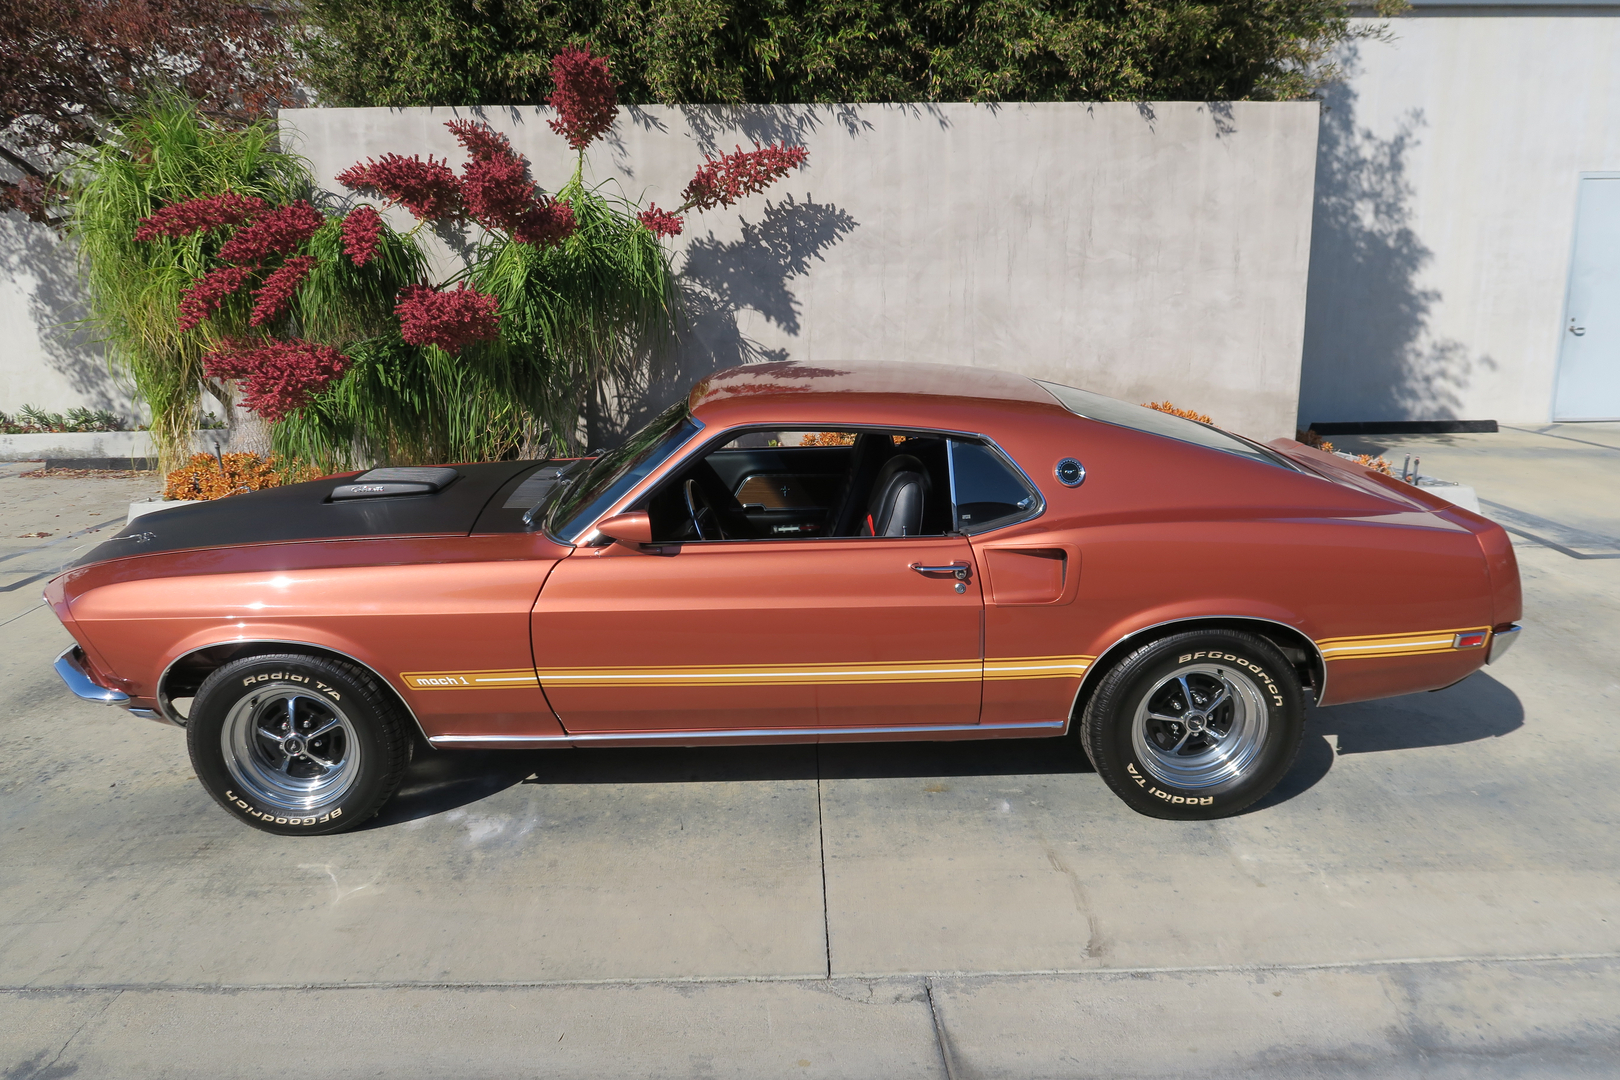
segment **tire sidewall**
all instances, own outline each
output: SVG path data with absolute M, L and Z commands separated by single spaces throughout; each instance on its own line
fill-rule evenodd
M 1132 808 L 1149 816 L 1187 820 L 1218 818 L 1237 813 L 1270 792 L 1294 764 L 1303 733 L 1303 693 L 1293 668 L 1276 648 L 1258 636 L 1238 631 L 1190 631 L 1154 642 L 1131 653 L 1110 671 L 1087 707 L 1084 726 L 1086 748 L 1106 782 Z M 1137 709 L 1144 697 L 1167 676 L 1192 664 L 1228 665 L 1248 678 L 1259 690 L 1266 713 L 1266 735 L 1258 755 L 1242 774 L 1207 788 L 1180 788 L 1156 778 L 1139 757 L 1131 735 Z
M 244 823 L 278 835 L 309 835 L 335 832 L 354 827 L 375 814 L 397 784 L 399 770 L 392 767 L 400 737 L 391 718 L 377 706 L 375 691 L 338 665 L 322 658 L 291 655 L 268 655 L 241 659 L 222 666 L 206 679 L 195 696 L 187 725 L 188 750 L 198 779 L 218 803 Z M 361 754 L 358 776 L 340 799 L 310 816 L 297 816 L 272 806 L 259 805 L 230 772 L 221 742 L 222 729 L 230 710 L 246 696 L 279 687 L 294 688 L 331 699 L 350 721 Z

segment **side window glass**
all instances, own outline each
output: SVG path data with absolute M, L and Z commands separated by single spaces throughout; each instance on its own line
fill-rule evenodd
M 953 530 L 947 438 L 927 431 L 819 430 L 749 430 L 705 451 L 700 459 L 661 486 L 646 503 L 657 542 L 818 539 L 845 537 L 938 536 Z
M 949 442 L 952 496 L 957 531 L 971 534 L 1006 525 L 1031 516 L 1040 507 L 1040 497 L 1023 476 L 995 451 L 978 442 L 951 438 Z

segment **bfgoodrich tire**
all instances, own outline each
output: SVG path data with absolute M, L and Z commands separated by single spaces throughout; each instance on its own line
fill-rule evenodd
M 1109 670 L 1088 703 L 1080 726 L 1083 745 L 1101 777 L 1124 802 L 1145 815 L 1178 820 L 1212 819 L 1237 813 L 1268 793 L 1288 771 L 1297 755 L 1303 731 L 1303 692 L 1294 669 L 1276 647 L 1256 634 L 1219 629 L 1180 633 L 1151 642 L 1128 654 Z
M 333 833 L 352 828 L 372 817 L 397 790 L 411 755 L 410 722 L 391 695 L 365 670 L 347 662 L 305 655 L 277 654 L 249 657 L 226 664 L 209 675 L 196 694 L 187 722 L 189 752 L 197 776 L 217 802 L 245 823 L 268 832 L 286 835 Z

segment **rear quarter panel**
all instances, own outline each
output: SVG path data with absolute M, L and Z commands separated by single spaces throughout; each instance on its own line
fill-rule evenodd
M 1182 620 L 1233 617 L 1280 622 L 1325 647 L 1327 676 L 1323 705 L 1448 686 L 1482 665 L 1485 651 L 1436 650 L 1418 655 L 1335 655 L 1331 643 L 1348 638 L 1383 638 L 1493 626 L 1501 601 L 1472 526 L 1370 481 L 1352 485 L 1078 417 L 1056 417 L 1030 421 L 992 434 L 1036 482 L 1047 502 L 1046 512 L 1033 521 L 974 538 L 981 571 L 987 575 L 985 722 L 1048 718 L 1074 695 L 1092 663 L 1116 643 L 1145 629 Z M 1073 576 L 1056 601 L 1034 604 L 998 603 L 995 550 L 1065 546 L 1072 552 L 1065 572 Z M 997 657 L 1070 657 L 1078 670 L 1062 683 L 993 679 Z M 1053 476 L 1056 462 L 1069 455 L 1083 461 L 1088 474 L 1080 487 L 1065 488 Z

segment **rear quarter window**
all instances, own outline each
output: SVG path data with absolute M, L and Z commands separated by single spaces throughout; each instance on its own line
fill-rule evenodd
M 951 481 L 956 531 L 972 534 L 1000 527 L 1034 516 L 1042 509 L 1041 497 L 1020 472 L 996 451 L 981 443 L 953 438 L 949 442 Z

